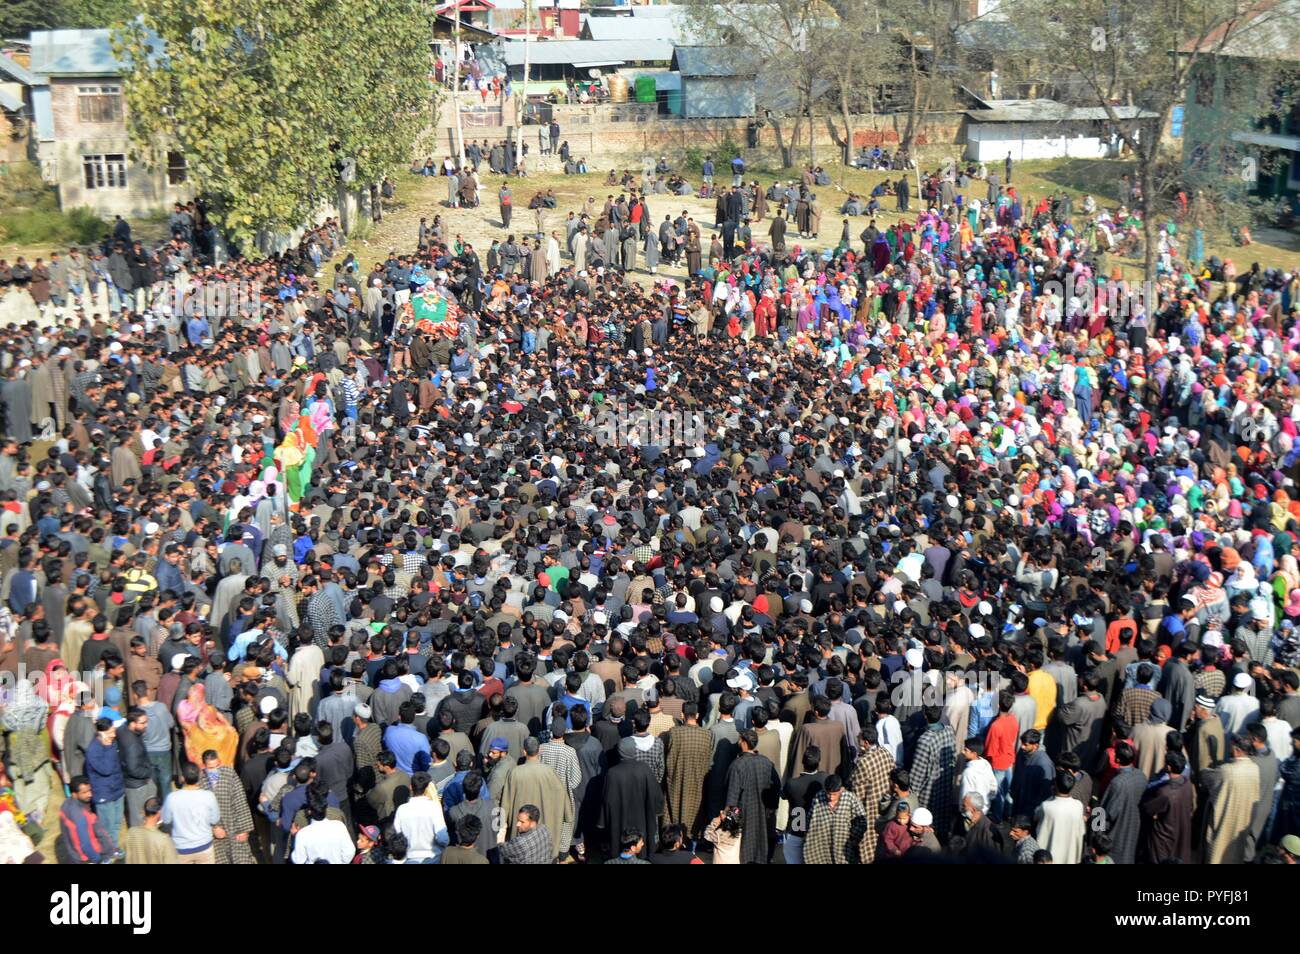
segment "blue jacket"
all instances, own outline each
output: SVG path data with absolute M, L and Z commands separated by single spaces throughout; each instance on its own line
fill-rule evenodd
M 154 575 L 157 582 L 159 591 L 171 590 L 179 595 L 184 592 L 184 580 L 179 567 L 163 560 L 158 563 Z
M 282 799 L 278 818 L 273 820 L 277 822 L 282 830 L 287 832 L 291 830 L 294 818 L 298 811 L 306 806 L 309 785 L 297 785 L 285 793 Z M 332 791 L 327 794 L 327 807 L 340 808 L 339 800 Z
M 61 835 L 55 851 L 61 864 L 71 864 L 98 863 L 106 851 L 111 851 L 111 842 L 103 822 L 93 810 L 92 806 L 84 804 L 74 798 L 68 798 L 59 809 L 59 816 Z
M 197 345 L 205 338 L 209 336 L 211 331 L 210 326 L 206 320 L 200 316 L 192 317 L 187 323 L 186 328 L 187 337 L 191 345 Z
M 28 570 L 18 570 L 11 579 L 10 594 L 8 600 L 9 608 L 17 615 L 21 615 L 25 610 L 28 604 L 36 601 L 37 595 L 37 585 L 35 576 Z
M 309 535 L 304 535 L 294 540 L 293 551 L 293 558 L 296 564 L 301 565 L 305 560 L 307 555 L 315 546 L 315 542 Z
M 125 788 L 120 756 L 117 741 L 106 747 L 97 737 L 86 750 L 85 772 L 91 783 L 94 803 L 101 804 L 114 801 L 124 796 Z
M 431 748 L 429 738 L 411 725 L 398 724 L 389 726 L 383 736 L 384 745 L 395 757 L 398 769 L 409 774 L 427 770 L 431 761 Z

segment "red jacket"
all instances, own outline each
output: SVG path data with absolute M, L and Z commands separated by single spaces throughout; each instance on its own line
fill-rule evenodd
M 1009 712 L 999 715 L 989 726 L 985 738 L 984 755 L 995 771 L 1007 770 L 1014 765 L 1019 731 L 1019 723 L 1015 716 Z
M 884 827 L 880 837 L 880 851 L 886 858 L 895 858 L 902 857 L 912 846 L 912 839 L 908 828 L 896 819 L 891 819 Z

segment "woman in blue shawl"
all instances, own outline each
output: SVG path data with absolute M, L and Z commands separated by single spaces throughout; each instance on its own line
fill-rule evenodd
M 1256 575 L 1261 581 L 1266 580 L 1272 575 L 1275 569 L 1275 553 L 1273 547 L 1273 540 L 1267 536 L 1260 534 L 1255 537 L 1255 547 L 1251 562 L 1256 571 Z
M 838 287 L 829 283 L 825 287 L 825 303 L 830 313 L 834 314 L 841 322 L 850 320 L 850 314 L 849 309 L 840 298 Z
M 1090 374 L 1086 368 L 1080 367 L 1076 370 L 1075 381 L 1073 391 L 1076 409 L 1086 428 L 1091 428 L 1093 413 L 1092 401 L 1093 397 Z

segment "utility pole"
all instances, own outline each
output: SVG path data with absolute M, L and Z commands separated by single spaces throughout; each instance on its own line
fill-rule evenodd
M 916 184 L 916 197 L 919 203 L 921 195 L 921 180 L 919 166 L 919 158 L 914 154 L 909 154 L 909 159 L 914 169 Z
M 890 497 L 896 507 L 899 473 L 901 469 L 901 461 L 898 450 L 899 436 L 899 428 L 901 413 L 898 404 L 897 395 L 895 395 L 892 435 L 892 441 L 893 467 L 891 467 L 891 486 Z
M 460 32 L 461 20 L 461 14 L 459 1 L 453 7 L 453 18 L 454 55 L 455 61 L 453 72 L 452 103 L 454 113 L 455 147 L 457 153 L 459 168 L 465 168 L 466 162 L 462 122 L 459 99 L 460 85 L 460 67 L 462 58 Z
M 523 104 L 517 99 L 515 103 L 515 164 L 517 169 L 522 161 L 523 135 L 522 130 L 522 116 L 527 103 L 527 88 L 530 72 L 530 46 L 532 37 L 531 20 L 532 0 L 525 0 L 524 7 L 525 17 L 524 67 L 520 92 L 515 95 L 522 94 Z

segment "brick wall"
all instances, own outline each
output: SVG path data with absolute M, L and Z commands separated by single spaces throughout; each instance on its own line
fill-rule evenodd
M 65 210 L 84 205 L 102 216 L 120 215 L 131 217 L 167 210 L 175 201 L 184 201 L 191 197 L 192 190 L 189 185 L 168 186 L 164 151 L 160 152 L 158 166 L 151 169 L 146 163 L 131 159 L 131 146 L 124 120 L 103 123 L 82 121 L 78 101 L 78 86 L 121 85 L 120 77 L 68 77 L 51 79 L 50 83 L 55 142 L 54 157 L 56 162 L 60 203 Z M 83 156 L 96 154 L 122 154 L 127 156 L 126 188 L 86 188 L 83 168 Z
M 728 141 L 743 148 L 746 141 L 747 119 L 689 119 L 654 117 L 647 121 L 566 123 L 566 117 L 559 117 L 562 141 L 567 141 L 574 158 L 586 157 L 593 170 L 646 154 L 663 154 L 677 161 L 690 149 L 719 149 Z M 874 117 L 862 117 L 855 129 L 855 147 L 879 143 L 888 148 L 897 144 L 906 124 L 906 115 L 893 114 Z M 961 113 L 931 113 L 926 116 L 917 135 L 918 146 L 957 145 L 961 140 Z M 762 165 L 779 165 L 779 155 L 774 128 L 767 124 L 759 130 L 759 149 L 744 151 L 748 161 Z M 814 133 L 819 162 L 836 162 L 840 155 L 824 119 L 819 117 Z M 495 142 L 505 137 L 508 126 L 487 129 L 464 128 L 466 141 L 485 139 Z M 453 154 L 454 133 L 449 127 L 438 129 L 436 155 Z M 795 151 L 796 162 L 806 159 L 808 132 L 805 124 Z M 537 148 L 538 126 L 525 126 L 523 134 L 532 154 Z M 782 132 L 788 141 L 793 126 L 786 122 Z

